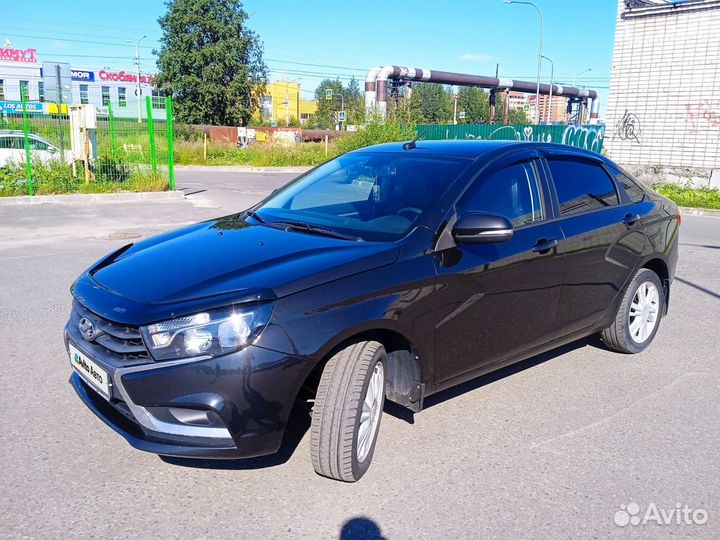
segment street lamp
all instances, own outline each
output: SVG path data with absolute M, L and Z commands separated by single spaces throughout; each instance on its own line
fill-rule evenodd
M 136 76 L 136 86 L 137 108 L 137 119 L 138 123 L 142 123 L 141 102 L 140 75 L 140 63 L 139 44 L 148 36 L 144 35 L 136 41 L 126 40 L 127 43 L 135 46 L 135 54 Z
M 573 87 L 575 87 L 577 77 L 585 73 L 592 71 L 592 68 L 588 68 L 578 73 L 573 77 Z
M 543 52 L 543 15 L 539 7 L 534 3 L 529 1 L 513 0 L 503 0 L 505 4 L 522 4 L 529 5 L 536 9 L 540 18 L 540 33 L 538 59 L 537 77 L 536 100 L 536 124 L 539 124 L 539 94 L 540 86 L 541 68 Z
M 573 80 L 573 87 L 576 87 L 576 81 L 577 77 L 585 73 L 592 71 L 591 67 L 588 68 L 574 75 Z M 575 121 L 579 124 L 583 123 L 582 122 L 582 118 L 579 118 Z M 582 108 L 580 106 L 579 110 L 578 115 L 579 117 L 581 112 L 582 112 Z
M 553 94 L 554 74 L 554 65 L 553 61 L 549 58 L 544 55 L 541 57 L 550 62 L 551 66 L 550 85 L 549 101 L 548 108 L 548 121 L 552 123 L 552 98 Z

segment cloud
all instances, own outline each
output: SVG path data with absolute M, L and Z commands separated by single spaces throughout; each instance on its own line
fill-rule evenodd
M 459 60 L 463 61 L 472 62 L 489 62 L 493 60 L 493 56 L 485 54 L 475 54 L 468 53 L 460 55 Z

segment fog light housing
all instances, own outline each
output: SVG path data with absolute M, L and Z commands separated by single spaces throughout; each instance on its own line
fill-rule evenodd
M 224 428 L 225 426 L 219 416 L 213 411 L 198 409 L 179 407 L 147 407 L 147 412 L 160 421 L 172 424 L 212 428 Z

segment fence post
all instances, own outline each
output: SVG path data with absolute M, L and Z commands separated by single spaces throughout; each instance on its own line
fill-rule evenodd
M 153 172 L 156 176 L 158 169 L 157 157 L 156 152 L 155 137 L 153 121 L 152 114 L 152 105 L 151 96 L 146 96 L 147 119 L 148 123 L 148 130 L 150 142 L 150 153 L 151 161 Z
M 116 144 L 114 124 L 114 117 L 113 113 L 112 104 L 108 101 L 108 119 L 110 136 L 111 152 L 112 159 L 115 160 L 116 156 Z
M 28 187 L 28 196 L 34 196 L 34 189 L 32 177 L 32 166 L 30 145 L 29 138 L 29 122 L 27 108 L 27 99 L 28 87 L 21 87 L 21 95 L 23 119 L 24 143 L 26 158 L 26 176 Z
M 172 100 L 170 96 L 166 96 L 166 125 L 167 133 L 168 155 L 168 172 L 169 188 L 171 191 L 175 191 L 174 151 L 173 115 L 172 104 Z

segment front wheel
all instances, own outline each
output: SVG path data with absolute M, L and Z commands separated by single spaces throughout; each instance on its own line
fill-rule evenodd
M 601 337 L 604 343 L 610 348 L 617 351 L 627 353 L 638 353 L 645 349 L 653 340 L 658 330 L 664 307 L 664 297 L 662 283 L 656 273 L 643 267 L 635 276 L 626 291 L 617 313 L 615 320 L 611 326 L 601 332 Z
M 346 482 L 354 482 L 360 479 L 368 469 L 373 456 L 383 409 L 386 389 L 385 348 L 379 343 L 372 340 L 350 345 L 333 356 L 325 366 L 318 388 L 312 415 L 311 434 L 311 457 L 314 469 L 318 474 Z

